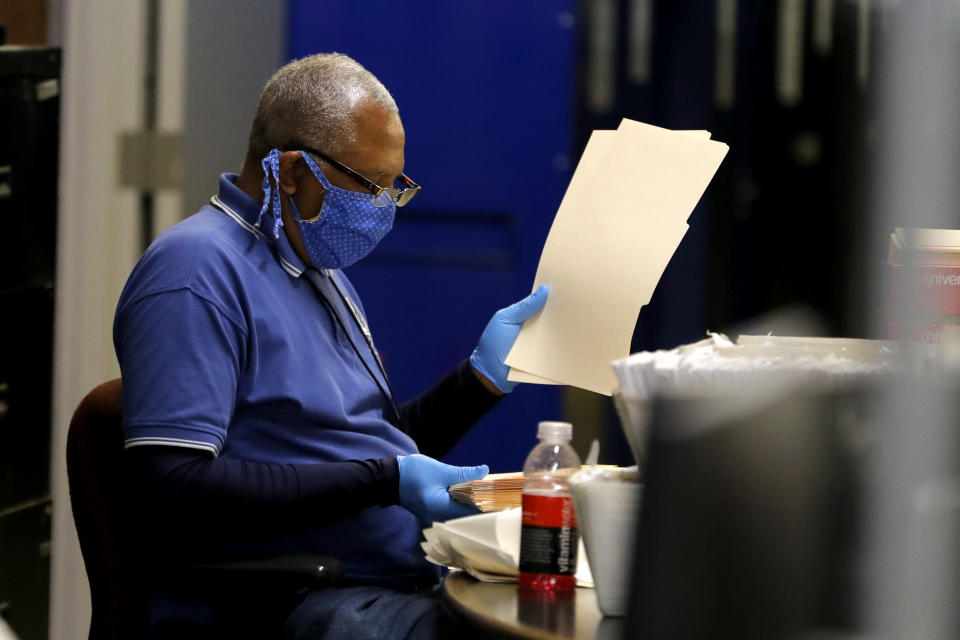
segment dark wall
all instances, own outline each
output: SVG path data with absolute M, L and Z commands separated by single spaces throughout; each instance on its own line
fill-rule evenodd
M 858 282 L 879 275 L 879 265 L 867 265 L 861 255 L 868 243 L 886 242 L 886 238 L 865 238 L 867 212 L 862 184 L 869 172 L 878 131 L 870 131 L 869 107 L 876 82 L 875 42 L 882 33 L 883 11 L 867 12 L 867 60 L 873 71 L 862 83 L 857 77 L 859 36 L 858 2 L 830 2 L 830 48 L 816 45 L 815 2 L 805 2 L 792 36 L 799 38 L 802 72 L 798 99 L 785 101 L 777 92 L 780 4 L 763 0 L 737 0 L 732 23 L 734 83 L 729 103 L 718 99 L 718 7 L 725 3 L 693 0 L 649 1 L 651 8 L 649 77 L 639 83 L 630 76 L 632 10 L 643 2 L 611 0 L 615 14 L 615 101 L 607 110 L 592 107 L 586 91 L 578 92 L 575 154 L 581 151 L 592 128 L 614 128 L 622 116 L 673 129 L 710 129 L 714 138 L 730 144 L 729 153 L 690 220 L 691 227 L 662 278 L 650 304 L 641 311 L 632 350 L 667 348 L 702 338 L 706 330 L 724 330 L 762 314 L 785 307 L 802 306 L 819 317 L 824 331 L 833 335 L 863 336 L 868 313 Z M 583 37 L 588 44 L 598 2 L 581 0 Z M 588 84 L 591 65 L 581 59 L 579 84 Z

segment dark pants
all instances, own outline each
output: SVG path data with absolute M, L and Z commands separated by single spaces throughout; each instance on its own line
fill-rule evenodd
M 410 593 L 377 586 L 355 586 L 351 587 L 331 587 L 309 594 L 286 619 L 284 634 L 285 640 L 422 640 L 453 637 L 460 634 L 462 629 L 442 600 L 438 586 L 431 590 Z

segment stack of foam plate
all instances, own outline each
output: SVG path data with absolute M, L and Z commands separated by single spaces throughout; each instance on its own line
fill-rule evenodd
M 479 580 L 489 582 L 516 582 L 518 572 L 521 523 L 521 509 L 508 509 L 501 511 L 486 513 L 435 523 L 430 527 L 423 530 L 425 541 L 421 543 L 427 560 L 435 564 L 466 572 Z M 582 541 L 579 548 L 576 576 L 578 586 L 593 587 L 593 580 Z

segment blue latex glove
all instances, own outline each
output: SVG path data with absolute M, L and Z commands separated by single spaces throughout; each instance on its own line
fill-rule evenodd
M 496 312 L 487 325 L 482 334 L 478 345 L 470 357 L 471 364 L 485 377 L 489 380 L 502 392 L 508 393 L 516 387 L 517 383 L 506 380 L 510 368 L 504 362 L 514 343 L 523 323 L 541 310 L 547 301 L 548 287 L 542 284 L 534 293 L 510 306 Z
M 489 471 L 487 465 L 472 467 L 460 467 L 448 465 L 421 454 L 398 456 L 399 474 L 399 504 L 415 515 L 424 525 L 478 513 L 480 511 L 474 507 L 454 501 L 448 491 L 449 485 L 483 478 Z

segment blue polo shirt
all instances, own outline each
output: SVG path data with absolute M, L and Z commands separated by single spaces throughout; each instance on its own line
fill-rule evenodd
M 257 225 L 260 206 L 234 185 L 236 175 L 224 174 L 212 203 L 161 235 L 140 258 L 122 293 L 115 316 L 114 339 L 123 379 L 123 421 L 125 447 L 157 445 L 199 449 L 214 455 L 256 462 L 303 464 L 390 457 L 417 452 L 414 440 L 395 426 L 396 412 L 370 339 L 358 296 L 342 272 L 306 270 L 282 231 L 277 239 L 271 235 L 272 219 Z M 354 581 L 391 584 L 423 581 L 436 575 L 419 548 L 420 528 L 414 516 L 399 506 L 365 508 L 353 517 L 292 536 L 229 544 L 263 552 L 328 554 L 341 558 Z

